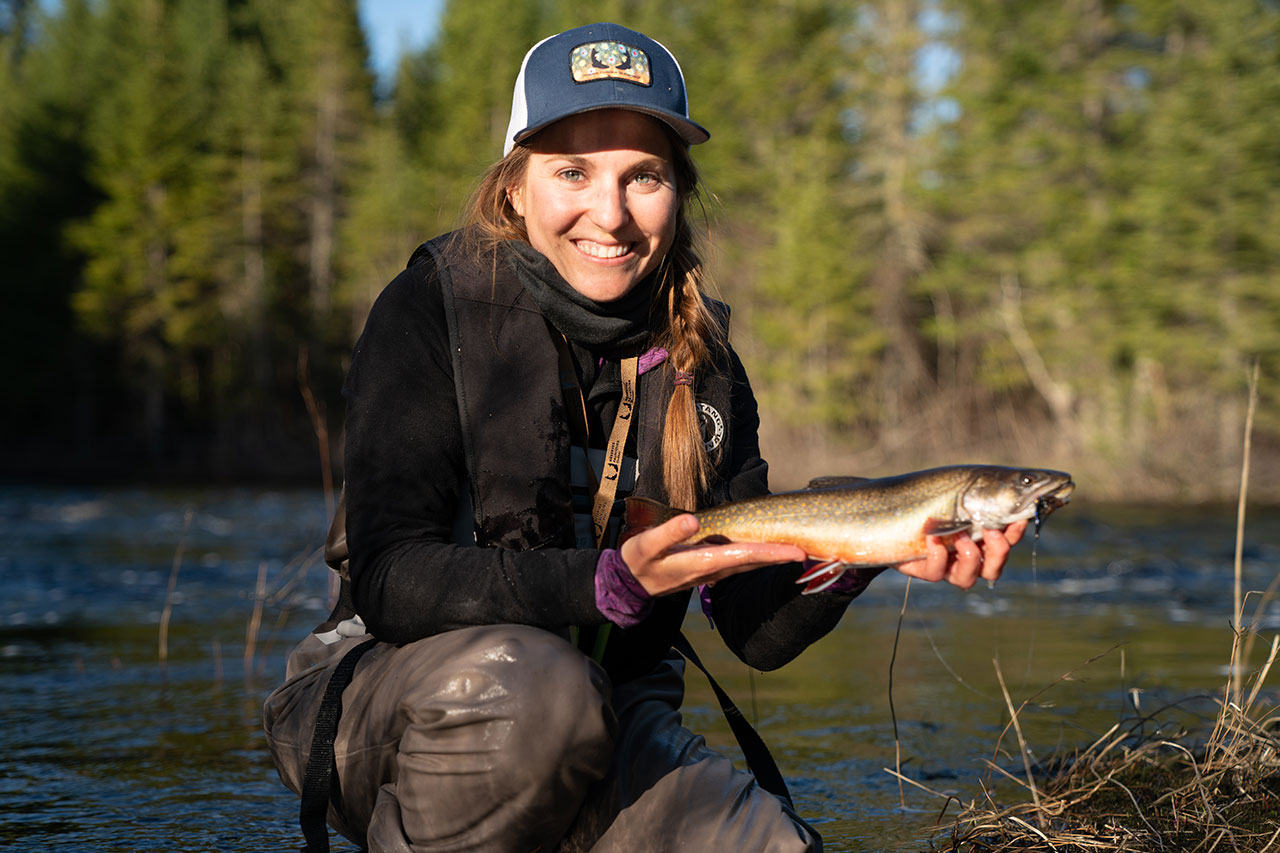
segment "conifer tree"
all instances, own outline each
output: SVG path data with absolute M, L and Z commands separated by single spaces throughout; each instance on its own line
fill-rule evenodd
M 764 407 L 793 428 L 810 430 L 810 436 L 860 421 L 868 415 L 860 390 L 876 347 L 865 280 L 871 265 L 851 232 L 864 226 L 853 214 L 857 198 L 852 183 L 857 153 L 848 120 L 853 98 L 849 81 L 847 39 L 855 22 L 846 4 L 816 0 L 781 5 L 724 0 L 695 6 L 673 6 L 668 17 L 642 26 L 676 53 L 688 78 L 692 113 L 712 131 L 712 141 L 694 151 L 713 199 L 713 249 L 709 256 L 718 286 L 734 309 L 735 338 L 753 372 L 753 380 Z
M 1011 405 L 1013 418 L 1042 407 L 1052 425 L 1050 433 L 1115 465 L 1134 464 L 1173 483 L 1214 480 L 1166 463 L 1172 435 L 1184 444 L 1179 457 L 1223 461 L 1236 453 L 1240 412 L 1224 400 L 1237 396 L 1249 355 L 1274 353 L 1274 259 L 1276 62 L 1276 9 L 1247 0 L 1201 8 L 1156 2 L 1119 5 L 1081 1 L 1062 8 L 983 0 L 949 4 L 961 22 L 957 41 L 964 63 L 952 86 L 961 117 L 939 137 L 944 151 L 934 200 L 946 224 L 947 248 L 926 284 L 954 301 L 961 380 Z
M 484 169 L 502 155 L 502 140 L 509 121 L 513 84 L 524 53 L 536 42 L 553 32 L 539 3 L 513 5 L 490 0 L 452 0 L 446 4 L 437 40 L 427 54 L 433 79 L 430 97 L 421 103 L 417 139 L 410 142 L 420 151 L 429 153 L 429 167 L 442 229 L 456 222 L 463 201 Z
M 537 41 L 552 32 L 553 12 L 539 4 L 510 4 L 470 1 L 446 3 L 435 43 L 402 58 L 385 120 L 364 142 L 360 183 L 353 192 L 353 216 L 343 235 L 347 248 L 344 275 L 357 330 L 375 295 L 404 265 L 416 244 L 458 226 L 466 199 L 484 169 L 500 157 L 511 104 L 512 88 L 522 55 Z
M 1143 70 L 1148 115 L 1138 182 L 1124 209 L 1132 230 L 1132 250 L 1123 258 L 1124 294 L 1133 329 L 1126 342 L 1137 363 L 1143 428 L 1133 442 L 1154 438 L 1156 431 L 1178 421 L 1180 434 L 1220 471 L 1220 487 L 1228 489 L 1237 463 L 1245 377 L 1252 360 L 1259 359 L 1267 377 L 1280 371 L 1280 73 L 1280 8 L 1250 0 L 1228 0 L 1212 5 L 1140 4 L 1151 43 L 1160 45 L 1159 60 Z M 1267 401 L 1276 399 L 1274 383 L 1263 383 L 1262 427 L 1274 427 Z
M 7 29 L 0 39 L 0 254 L 6 259 L 2 288 L 5 308 L 0 314 L 0 359 L 21 369 L 10 370 L 0 434 L 12 441 L 52 442 L 63 447 L 90 432 L 94 389 L 110 380 L 97 372 L 99 365 L 78 337 L 69 298 L 78 281 L 81 256 L 62 238 L 62 223 L 89 214 L 99 197 L 87 176 L 89 154 L 80 131 L 104 84 L 96 70 L 102 43 L 85 0 L 65 0 L 57 16 L 40 15 L 22 3 L 9 4 L 4 15 Z
M 1015 402 L 1019 413 L 1040 406 L 1054 423 L 1053 434 L 1077 443 L 1103 413 L 1082 403 L 1087 384 L 1100 398 L 1121 402 L 1124 392 L 1112 385 L 1118 318 L 1106 295 L 1115 289 L 1116 254 L 1125 250 L 1117 232 L 1118 203 L 1133 187 L 1134 142 L 1141 137 L 1140 95 L 1127 84 L 1124 69 L 1147 58 L 1141 45 L 1117 8 L 1085 0 L 1058 7 L 989 0 L 963 0 L 947 6 L 957 17 L 961 65 L 949 91 L 959 108 L 959 120 L 940 131 L 941 156 L 932 200 L 945 226 L 946 249 L 924 285 L 954 306 L 939 332 L 954 341 L 955 382 L 969 390 L 971 429 L 991 428 L 991 393 Z
M 92 107 L 85 133 L 92 159 L 91 178 L 105 197 L 90 217 L 69 229 L 74 245 L 87 256 L 83 286 L 73 304 L 86 329 L 102 339 L 118 340 L 140 404 L 139 430 L 153 459 L 160 459 L 167 428 L 166 389 L 185 383 L 186 394 L 198 395 L 182 352 L 192 345 L 190 334 L 200 326 L 187 313 L 200 310 L 201 296 L 171 268 L 178 232 L 186 219 L 193 178 L 192 162 L 209 149 L 203 121 L 210 106 L 208 78 L 216 62 L 223 26 L 218 4 L 205 0 L 178 2 L 171 9 L 159 0 L 112 0 L 101 14 L 106 46 L 102 60 L 113 71 L 110 84 Z
M 386 283 L 402 270 L 413 249 L 421 242 L 456 225 L 453 218 L 461 206 L 461 199 L 447 195 L 458 188 L 441 189 L 430 133 L 441 120 L 434 103 L 437 96 L 435 51 L 427 47 L 401 56 L 389 101 L 381 105 L 361 144 L 350 199 L 350 215 L 344 223 L 340 265 L 344 304 L 349 306 L 352 338 L 359 333 L 371 304 Z
M 327 0 L 317 3 L 296 1 L 283 4 L 260 2 L 253 5 L 266 47 L 268 63 L 279 80 L 281 117 L 296 159 L 284 180 L 292 186 L 292 198 L 280 199 L 283 208 L 292 210 L 292 220 L 280 222 L 279 238 L 293 243 L 303 279 L 284 273 L 279 296 L 283 309 L 301 312 L 296 319 L 308 343 L 347 338 L 346 312 L 334 304 L 338 264 L 338 241 L 348 196 L 353 188 L 361 142 L 373 119 L 372 76 L 366 67 L 367 51 L 354 0 Z

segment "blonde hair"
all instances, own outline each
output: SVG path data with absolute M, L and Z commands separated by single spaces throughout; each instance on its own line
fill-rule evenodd
M 660 304 L 666 309 L 660 314 L 662 325 L 652 331 L 651 345 L 666 348 L 668 381 L 674 381 L 676 371 L 693 374 L 712 367 L 714 353 L 727 347 L 723 329 L 704 298 L 702 289 L 708 280 L 697 250 L 697 233 L 690 223 L 690 209 L 701 200 L 699 175 L 686 144 L 664 126 L 671 148 L 679 204 L 673 241 L 660 266 L 654 309 Z M 686 510 L 696 509 L 708 493 L 713 466 L 703 443 L 693 387 L 684 383 L 676 385 L 665 415 L 662 446 L 663 482 L 671 506 Z M 525 140 L 487 170 L 466 206 L 467 235 L 476 253 L 490 255 L 496 268 L 498 245 L 509 238 L 529 242 L 526 227 L 509 200 L 507 189 L 524 181 L 531 139 Z

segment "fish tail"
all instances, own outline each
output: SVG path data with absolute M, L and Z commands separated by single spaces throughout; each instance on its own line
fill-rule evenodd
M 661 524 L 680 513 L 675 509 L 652 499 L 640 497 L 627 497 L 625 501 L 625 527 L 621 539 L 629 538 L 643 531 Z

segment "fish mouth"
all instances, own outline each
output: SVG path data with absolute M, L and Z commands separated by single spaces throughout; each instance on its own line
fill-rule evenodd
M 1022 477 L 1027 479 L 1035 475 L 1037 480 L 1029 483 L 1024 479 L 1023 490 L 1009 519 L 1024 519 L 1039 515 L 1043 517 L 1066 504 L 1075 486 L 1069 474 L 1053 471 L 1041 471 L 1039 472 L 1023 472 Z
M 1043 492 L 1036 498 L 1034 503 L 1036 516 L 1043 517 L 1062 507 L 1068 502 L 1075 488 L 1075 483 L 1068 478 L 1065 483 L 1061 483 L 1050 491 Z

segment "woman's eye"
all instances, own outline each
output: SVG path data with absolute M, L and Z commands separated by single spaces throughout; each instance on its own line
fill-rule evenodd
M 661 183 L 661 177 L 654 173 L 639 173 L 632 180 L 639 185 L 649 187 L 657 185 Z
M 576 182 L 582 180 L 584 176 L 580 169 L 566 169 L 559 173 L 560 177 L 568 181 Z

